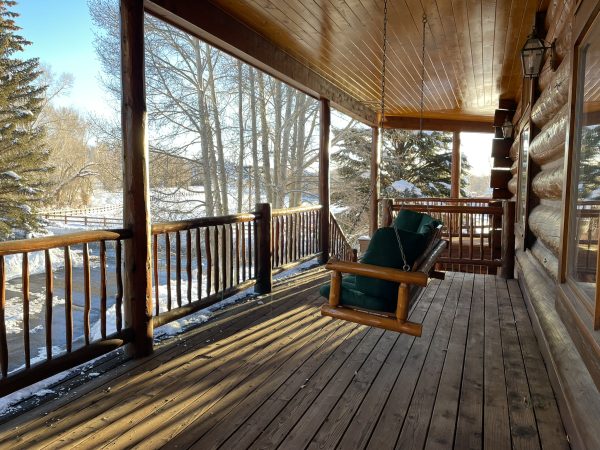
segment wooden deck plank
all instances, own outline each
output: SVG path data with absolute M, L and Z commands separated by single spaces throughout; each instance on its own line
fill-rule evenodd
M 278 417 L 268 426 L 264 432 L 250 447 L 254 449 L 270 449 L 280 445 L 284 448 L 292 448 L 291 443 L 296 442 L 296 439 L 302 439 L 301 435 L 304 431 L 313 429 L 322 423 L 315 418 L 320 413 L 311 408 L 315 401 L 319 397 L 318 405 L 333 401 L 340 395 L 344 388 L 351 380 L 354 374 L 362 365 L 380 339 L 384 330 L 371 328 L 367 331 L 366 336 L 342 364 L 326 377 L 318 376 L 308 382 L 307 386 L 294 397 Z M 313 415 L 305 413 L 309 410 L 314 411 Z M 299 427 L 295 428 L 298 423 Z
M 457 316 L 457 308 L 459 303 L 464 275 L 462 273 L 454 277 L 439 323 L 424 364 L 422 373 L 417 384 L 407 415 L 395 448 L 400 449 L 420 449 L 424 447 L 437 393 L 441 375 L 448 349 L 450 336 Z
M 483 414 L 484 422 L 484 429 L 483 440 L 484 448 L 505 449 L 511 449 L 511 436 L 509 422 L 505 372 L 502 350 L 502 342 L 500 328 L 497 295 L 494 275 L 486 275 L 484 283 L 485 287 L 484 296 L 485 330 L 484 394 L 484 410 Z
M 360 418 L 354 422 L 355 415 L 365 399 L 373 397 L 377 399 L 377 394 L 381 389 L 381 380 L 380 375 L 390 380 L 390 368 L 392 368 L 395 380 L 415 338 L 409 335 L 386 332 L 386 335 L 395 337 L 393 346 L 386 356 L 380 361 L 372 363 L 367 362 L 356 375 L 333 409 L 327 417 L 310 443 L 309 448 L 334 448 L 342 438 L 352 439 L 353 432 L 358 432 L 359 437 L 361 429 L 355 429 L 351 423 L 357 423 L 359 427 L 366 425 Z M 419 323 L 423 321 L 430 306 L 439 283 L 435 285 L 431 283 L 416 303 L 410 314 L 410 320 Z M 339 448 L 358 448 L 357 442 L 345 442 L 339 444 Z M 387 389 L 383 390 L 384 395 L 379 403 L 382 407 L 393 384 L 393 380 Z M 373 405 L 366 405 L 366 409 L 372 416 L 374 411 L 380 411 L 380 407 L 374 410 Z M 366 438 L 370 437 L 370 431 Z
M 454 446 L 458 450 L 473 450 L 482 448 L 483 430 L 483 374 L 484 352 L 484 284 L 482 275 L 476 275 L 474 281 L 472 298 L 464 365 Z
M 320 317 L 318 307 L 323 301 L 316 290 L 324 278 L 307 277 L 274 294 L 271 305 L 260 305 L 256 302 L 232 307 L 231 320 L 204 325 L 165 345 L 149 358 L 133 361 L 82 388 L 80 393 L 70 395 L 0 425 L 0 447 L 15 448 L 201 448 L 389 448 L 466 449 L 496 448 L 569 449 L 552 390 L 518 284 L 491 276 L 449 273 L 446 280 L 431 282 L 411 312 L 411 319 L 424 322 L 424 336 L 416 338 Z
M 425 446 L 425 450 L 438 449 L 447 449 L 452 448 L 457 418 L 464 364 L 466 344 L 473 291 L 474 274 L 466 274 L 462 284 L 459 303 L 457 309 L 456 316 L 441 376 L 430 425 Z
M 204 333 L 193 333 L 184 341 L 170 346 L 163 352 L 159 351 L 150 358 L 145 358 L 146 364 L 131 372 L 126 371 L 117 378 L 100 385 L 81 401 L 68 403 L 62 408 L 36 418 L 20 433 L 18 443 L 24 448 L 49 442 L 51 437 L 58 438 L 61 432 L 71 432 L 76 427 L 85 425 L 91 418 L 101 415 L 104 410 L 109 410 L 121 401 L 131 390 L 135 396 L 136 386 L 150 385 L 155 378 L 163 376 L 196 358 L 202 358 L 218 349 L 223 351 L 245 339 L 254 339 L 269 334 L 274 324 L 296 316 L 309 309 L 301 304 L 307 300 L 301 294 L 314 291 L 314 281 L 305 289 L 299 289 L 300 295 L 293 295 L 287 298 L 288 302 L 279 304 L 271 311 L 262 307 L 257 313 L 241 320 L 241 329 L 234 323 L 233 333 L 223 340 L 210 342 L 211 338 L 220 335 L 217 330 L 211 329 L 208 335 Z M 0 432 L 0 444 L 10 443 L 10 436 Z M 47 430 L 50 426 L 53 431 L 50 435 Z M 244 329 L 244 325 L 254 325 Z M 18 420 L 16 426 L 23 421 Z
M 193 415 L 201 415 L 208 411 L 226 394 L 247 378 L 252 377 L 261 365 L 271 363 L 273 358 L 281 351 L 285 353 L 284 358 L 294 351 L 294 347 L 286 344 L 297 339 L 299 344 L 306 343 L 313 331 L 320 329 L 325 322 L 325 318 L 320 318 L 317 311 L 311 309 L 302 317 L 292 317 L 274 327 L 263 337 L 247 344 L 242 341 L 232 344 L 234 350 L 226 353 L 222 350 L 188 362 L 181 370 L 177 370 L 170 376 L 164 376 L 153 381 L 151 388 L 142 397 L 134 396 L 86 424 L 83 430 L 85 437 L 78 443 L 87 448 L 97 447 L 108 442 L 119 448 L 134 445 L 145 439 L 149 440 L 148 447 L 152 447 L 151 436 L 172 436 L 168 431 L 179 431 L 180 419 L 186 420 L 190 413 L 187 408 L 193 405 Z M 111 422 L 111 427 L 105 427 L 106 420 Z M 65 444 L 73 445 L 69 440 Z M 165 423 L 165 416 L 170 419 Z
M 374 429 L 367 447 L 375 449 L 392 448 L 395 444 L 408 409 L 426 357 L 451 286 L 452 278 L 442 281 L 426 317 L 423 328 L 423 335 L 414 344 L 390 394 L 382 411 L 377 424 Z
M 247 436 L 240 430 L 257 411 L 261 411 L 256 416 L 272 419 L 279 410 L 273 406 L 273 397 L 282 397 L 288 399 L 304 386 L 304 384 L 336 349 L 352 336 L 360 332 L 358 325 L 350 323 L 338 323 L 335 332 L 319 346 L 305 363 L 298 365 L 291 361 L 281 370 L 277 377 L 270 380 L 224 414 L 214 415 L 204 422 L 198 424 L 198 428 L 193 428 L 197 439 L 193 446 L 199 448 L 215 448 L 223 444 L 235 433 L 230 445 L 244 447 L 250 444 L 252 440 L 243 442 L 243 438 Z M 209 430 L 203 436 L 201 427 Z M 249 429 L 254 429 L 256 425 L 252 424 Z
M 566 433 L 562 424 L 555 397 L 534 332 L 517 280 L 508 280 L 507 285 L 512 306 L 528 382 L 540 440 L 542 448 L 546 450 L 564 450 L 569 448 Z
M 540 449 L 540 444 L 534 411 L 519 341 L 517 334 L 515 321 L 507 287 L 505 280 L 496 279 L 496 287 L 504 363 L 512 445 L 512 449 Z

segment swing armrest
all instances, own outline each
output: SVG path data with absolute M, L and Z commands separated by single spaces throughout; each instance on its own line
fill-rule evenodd
M 339 261 L 331 259 L 325 266 L 327 269 L 342 273 L 346 273 L 394 282 L 420 286 L 427 286 L 428 277 L 426 273 L 420 272 L 406 272 L 400 269 L 396 269 L 392 268 L 368 264 Z

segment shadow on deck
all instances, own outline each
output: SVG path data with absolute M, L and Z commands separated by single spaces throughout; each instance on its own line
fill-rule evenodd
M 318 287 L 326 278 L 322 272 L 305 275 L 241 311 L 229 314 L 160 346 L 152 357 L 126 363 L 67 394 L 3 424 L 0 433 L 0 447 L 21 448 L 98 448 L 108 444 L 112 447 L 169 448 L 304 448 L 308 447 L 371 448 L 569 448 L 547 374 L 517 282 L 488 275 L 448 273 L 445 281 L 433 281 L 412 310 L 412 321 L 424 321 L 423 336 L 418 338 L 333 320 L 319 315 Z

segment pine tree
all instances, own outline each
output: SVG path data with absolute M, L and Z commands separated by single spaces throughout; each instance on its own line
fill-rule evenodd
M 16 33 L 20 29 L 13 20 L 18 15 L 10 10 L 16 3 L 11 0 L 0 0 L 0 238 L 5 239 L 19 230 L 28 231 L 34 230 L 40 225 L 36 216 L 36 208 L 43 202 L 45 190 L 48 184 L 48 154 L 44 147 L 44 129 L 35 123 L 43 105 L 45 87 L 39 85 L 37 81 L 40 74 L 38 59 L 20 59 L 17 55 L 29 42 Z
M 409 197 L 448 197 L 450 193 L 452 151 L 451 147 L 452 139 L 451 134 L 439 132 L 424 132 L 422 138 L 417 131 L 398 130 L 385 130 L 382 152 L 382 159 L 380 168 L 381 196 L 390 198 Z M 345 210 L 338 215 L 338 220 L 353 239 L 358 234 L 365 233 L 368 222 L 368 201 L 371 188 L 370 182 L 371 130 L 364 128 L 355 128 L 350 130 L 345 130 L 345 136 L 338 144 L 339 149 L 332 157 L 337 169 L 336 178 L 340 181 L 332 185 L 332 202 Z M 467 186 L 467 175 L 470 167 L 463 155 L 462 163 L 461 189 Z M 334 135 L 339 131 L 334 130 Z

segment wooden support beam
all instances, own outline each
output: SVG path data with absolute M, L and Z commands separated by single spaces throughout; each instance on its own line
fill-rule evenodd
M 370 212 L 369 233 L 372 236 L 378 228 L 379 206 L 378 200 L 380 193 L 380 178 L 379 174 L 380 170 L 381 154 L 380 135 L 378 127 L 372 127 L 372 138 L 371 151 L 370 172 L 371 193 L 370 204 Z
M 505 279 L 510 279 L 514 278 L 515 257 L 515 235 L 514 231 L 515 223 L 515 202 L 506 200 L 503 203 L 502 232 L 502 252 L 501 257 L 502 263 L 500 276 Z
M 256 212 L 258 219 L 256 223 L 257 228 L 256 237 L 257 235 L 256 250 L 256 279 L 255 292 L 258 294 L 266 294 L 271 292 L 272 288 L 272 263 L 271 258 L 272 236 L 272 209 L 270 203 L 258 203 L 256 206 Z
M 320 143 L 319 166 L 319 194 L 320 204 L 322 205 L 320 227 L 319 231 L 321 247 L 321 251 L 320 262 L 324 264 L 329 259 L 330 249 L 330 234 L 329 229 L 330 207 L 330 141 L 329 137 L 330 133 L 331 117 L 330 104 L 328 99 L 320 99 Z
M 371 109 L 321 76 L 252 29 L 209 2 L 198 3 L 173 0 L 154 0 L 145 2 L 147 11 L 160 19 L 196 36 L 204 41 L 316 98 L 328 98 L 337 109 L 369 125 L 376 125 L 376 113 Z
M 453 135 L 452 157 L 451 164 L 451 191 L 450 198 L 460 198 L 460 179 L 461 169 L 460 136 L 460 132 L 454 130 Z
M 493 116 L 485 120 L 458 120 L 431 118 L 423 118 L 423 130 L 456 132 L 455 131 L 471 132 L 494 133 L 493 122 Z M 420 127 L 420 121 L 419 117 L 389 116 L 385 116 L 384 128 L 418 130 Z
M 145 356 L 153 352 L 153 338 L 150 259 L 151 255 L 151 243 L 149 203 L 147 116 L 145 92 L 144 53 L 144 0 L 120 0 L 121 28 L 122 104 L 123 167 L 123 214 L 124 226 L 132 231 L 132 238 L 125 241 L 125 278 L 124 291 L 126 324 L 133 329 L 134 337 L 132 354 L 137 357 Z

